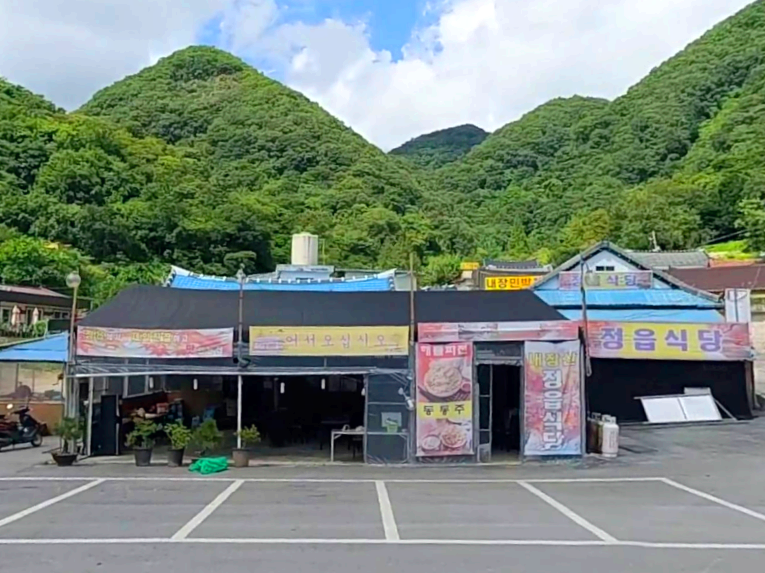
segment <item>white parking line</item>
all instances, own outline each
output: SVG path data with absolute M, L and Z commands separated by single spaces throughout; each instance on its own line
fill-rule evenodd
M 384 481 L 376 481 L 375 483 L 385 535 L 386 541 L 396 541 L 400 540 L 399 534 L 388 492 Z
M 518 484 L 554 508 L 574 522 L 582 527 L 606 543 L 617 543 L 617 539 L 588 521 L 572 510 L 527 482 L 521 481 Z
M 232 483 L 188 522 L 175 533 L 172 537 L 173 541 L 185 540 L 188 536 L 191 533 L 221 505 L 244 483 L 243 480 L 237 480 Z
M 99 485 L 106 480 L 101 479 L 97 479 L 75 489 L 44 501 L 36 505 L 0 520 L 0 527 L 4 526 L 48 507 Z
M 207 544 L 276 545 L 389 545 L 438 546 L 506 546 L 533 547 L 538 546 L 561 547 L 628 547 L 654 549 L 697 550 L 765 550 L 765 544 L 727 543 L 676 543 L 621 541 L 609 542 L 596 540 L 586 541 L 560 540 L 506 540 L 410 539 L 391 541 L 384 539 L 320 539 L 278 538 L 189 538 L 177 540 L 170 538 L 134 538 L 74 539 L 4 539 L 0 538 L 0 546 L 5 545 L 140 545 L 163 544 Z
M 765 521 L 765 515 L 747 508 L 727 501 L 702 491 L 691 488 L 668 478 L 662 478 L 662 482 L 673 487 L 692 494 L 725 507 L 763 521 Z
M 60 481 L 86 481 L 99 479 L 103 481 L 155 481 L 178 482 L 221 482 L 230 483 L 238 481 L 253 483 L 375 483 L 380 480 L 389 483 L 463 484 L 511 484 L 523 482 L 528 483 L 608 483 L 631 482 L 661 482 L 667 479 L 663 477 L 620 477 L 598 478 L 538 478 L 516 479 L 406 479 L 396 478 L 388 479 L 360 478 L 356 479 L 338 478 L 245 478 L 223 477 L 179 477 L 167 476 L 85 477 L 63 476 L 9 476 L 0 478 L 0 482 L 31 481 L 51 482 Z

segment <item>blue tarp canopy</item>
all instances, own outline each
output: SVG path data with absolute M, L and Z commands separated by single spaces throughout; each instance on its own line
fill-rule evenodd
M 0 350 L 0 361 L 5 362 L 35 362 L 64 363 L 67 361 L 68 349 L 68 333 L 61 333 L 42 339 L 27 342 L 23 342 Z
M 601 307 L 627 308 L 632 307 L 675 307 L 709 309 L 722 308 L 722 303 L 681 290 L 671 289 L 648 289 L 644 290 L 593 290 L 587 291 L 587 304 L 589 308 Z M 535 290 L 535 294 L 550 305 L 558 309 L 565 308 L 582 308 L 582 293 L 577 290 L 540 290 Z
M 246 282 L 243 288 L 247 291 L 300 291 L 323 292 L 372 292 L 393 290 L 393 275 L 389 277 L 376 277 L 360 279 L 328 281 L 324 282 L 299 280 L 293 281 L 260 281 Z M 238 282 L 231 280 L 224 280 L 194 276 L 177 275 L 172 277 L 169 286 L 176 289 L 209 290 L 236 291 L 240 288 Z
M 640 309 L 613 310 L 609 309 L 587 309 L 588 320 L 595 321 L 638 322 L 695 323 L 720 323 L 725 321 L 722 314 L 712 309 L 654 309 L 650 308 Z M 579 320 L 583 317 L 581 309 L 560 309 L 561 314 L 570 320 Z

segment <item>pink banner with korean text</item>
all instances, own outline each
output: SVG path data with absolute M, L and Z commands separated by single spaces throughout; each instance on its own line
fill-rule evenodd
M 233 329 L 153 330 L 90 327 L 78 327 L 76 352 L 78 356 L 131 358 L 223 358 L 233 356 Z
M 562 321 L 530 322 L 485 322 L 463 323 L 419 323 L 418 328 L 418 342 L 438 343 L 464 341 L 490 342 L 497 341 L 553 340 L 578 340 L 579 322 L 560 320 Z
M 752 358 L 752 353 L 748 325 L 740 323 L 650 323 L 628 322 L 596 322 L 588 322 L 588 349 L 591 357 L 597 358 L 649 359 L 656 360 L 687 360 L 728 361 L 747 360 Z
M 523 456 L 578 456 L 583 454 L 582 427 L 583 417 L 582 411 L 580 345 L 578 341 L 567 341 L 558 343 L 531 341 L 524 344 L 524 431 Z
M 653 275 L 652 271 L 610 272 L 597 272 L 588 272 L 584 274 L 585 289 L 590 290 L 648 289 L 652 287 Z M 582 286 L 582 273 L 578 271 L 560 272 L 558 276 L 560 290 L 580 290 Z
M 417 398 L 416 420 L 417 424 L 417 457 L 427 457 L 473 455 L 473 347 L 471 343 L 431 344 L 421 343 L 417 345 L 416 368 Z

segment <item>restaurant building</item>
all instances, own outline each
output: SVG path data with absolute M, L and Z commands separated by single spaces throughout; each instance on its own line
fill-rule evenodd
M 579 456 L 584 453 L 583 363 L 578 324 L 567 320 L 532 292 L 347 292 L 243 291 L 219 291 L 133 286 L 83 320 L 77 330 L 77 362 L 73 370 L 82 410 L 89 420 L 91 453 L 116 454 L 124 441 L 120 427 L 133 410 L 161 411 L 192 425 L 213 416 L 225 432 L 256 424 L 272 449 L 329 457 L 333 440 L 346 438 L 367 463 L 473 463 L 514 457 Z
M 752 354 L 747 324 L 725 323 L 724 303 L 719 296 L 691 286 L 676 277 L 648 265 L 647 255 L 626 251 L 611 243 L 603 242 L 569 260 L 536 283 L 534 289 L 537 295 L 568 318 L 586 324 L 586 342 L 592 366 L 592 376 L 587 379 L 587 398 L 589 411 L 613 415 L 621 421 L 645 421 L 645 416 L 638 396 L 682 394 L 692 388 L 710 388 L 715 398 L 737 418 L 750 417 L 753 403 Z M 689 255 L 697 265 L 704 264 L 696 254 Z

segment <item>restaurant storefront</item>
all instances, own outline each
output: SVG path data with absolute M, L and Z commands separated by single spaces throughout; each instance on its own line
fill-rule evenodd
M 189 425 L 206 416 L 214 416 L 224 430 L 256 424 L 273 447 L 313 443 L 328 457 L 334 433 L 346 431 L 351 442 L 358 442 L 361 460 L 371 463 L 481 462 L 521 454 L 525 457 L 583 454 L 582 363 L 577 324 L 566 321 L 529 291 L 510 293 L 417 293 L 414 313 L 407 293 L 246 293 L 241 324 L 242 342 L 238 343 L 236 321 L 236 293 L 183 292 L 151 287 L 137 287 L 126 292 L 85 320 L 78 329 L 77 362 L 73 372 L 91 431 L 90 452 L 118 453 L 121 448 L 99 448 L 100 443 L 121 444 L 120 434 L 99 437 L 93 428 L 112 424 L 104 412 L 124 421 L 129 405 L 172 411 Z M 504 322 L 463 322 L 472 317 L 517 319 Z M 419 327 L 417 333 L 410 330 L 412 316 Z

